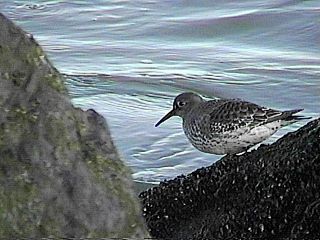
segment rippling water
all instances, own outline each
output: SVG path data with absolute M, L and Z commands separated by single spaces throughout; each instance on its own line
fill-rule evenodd
M 159 128 L 154 128 L 154 124 L 170 109 L 174 97 L 184 91 L 195 91 L 207 97 L 221 97 L 240 98 L 270 107 L 282 109 L 305 108 L 304 114 L 315 117 L 319 116 L 320 102 L 320 1 L 276 0 L 271 1 L 255 0 L 234 1 L 228 0 L 206 0 L 202 1 L 190 0 L 121 0 L 65 1 L 61 0 L 43 1 L 21 1 L 1 0 L 0 11 L 31 33 L 42 45 L 57 68 L 66 75 L 67 82 L 74 104 L 85 109 L 93 108 L 104 116 L 108 121 L 111 131 L 123 158 L 133 170 L 135 179 L 147 182 L 156 182 L 189 172 L 202 166 L 210 165 L 220 157 L 199 152 L 190 145 L 182 132 L 180 119 L 171 119 Z M 301 122 L 282 129 L 266 142 L 272 142 L 287 132 L 297 129 L 306 122 Z

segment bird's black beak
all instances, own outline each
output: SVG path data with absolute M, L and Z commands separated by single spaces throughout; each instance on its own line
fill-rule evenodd
M 155 127 L 157 127 L 162 123 L 168 119 L 175 115 L 175 110 L 173 109 L 168 113 L 160 120 L 155 124 Z

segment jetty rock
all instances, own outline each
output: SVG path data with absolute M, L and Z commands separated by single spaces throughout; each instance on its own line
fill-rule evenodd
M 185 176 L 181 176 L 169 181 L 161 182 L 159 186 L 149 189 L 140 194 L 144 214 L 151 236 L 160 239 L 310 239 L 319 239 L 320 233 L 320 119 L 316 119 L 294 132 L 289 133 L 270 145 L 262 145 L 256 150 L 239 155 L 226 156 L 210 166 L 199 169 Z
M 80 238 L 88 237 L 97 238 L 101 237 L 118 238 L 141 238 L 148 236 L 137 196 L 133 189 L 133 183 L 130 170 L 124 164 L 119 157 L 117 150 L 112 141 L 106 122 L 103 117 L 93 110 L 84 111 L 78 108 L 73 107 L 61 74 L 55 69 L 42 49 L 34 39 L 32 35 L 25 32 L 4 16 L 0 14 L 0 175 L 0 237 L 5 238 L 20 238 L 57 237 Z

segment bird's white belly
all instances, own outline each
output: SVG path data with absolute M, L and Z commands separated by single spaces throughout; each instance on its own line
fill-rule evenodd
M 256 144 L 266 139 L 276 132 L 280 127 L 280 121 L 278 121 L 274 122 L 268 123 L 264 125 L 258 126 L 250 130 L 250 131 L 239 136 L 239 140 L 245 142 L 250 142 Z
M 263 141 L 269 137 L 277 131 L 280 127 L 280 121 L 276 121 L 250 129 L 248 128 L 242 128 L 232 132 L 227 132 L 219 134 L 212 134 L 212 136 L 207 136 L 203 139 L 198 141 L 193 137 L 187 134 L 188 138 L 194 147 L 195 147 L 201 151 L 220 155 L 227 154 L 233 154 L 242 152 L 255 145 Z

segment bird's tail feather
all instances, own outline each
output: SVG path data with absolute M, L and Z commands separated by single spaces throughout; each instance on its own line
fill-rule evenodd
M 290 110 L 283 112 L 282 124 L 283 126 L 291 124 L 301 120 L 310 119 L 311 119 L 311 117 L 307 117 L 302 115 L 293 115 L 296 113 L 303 111 L 303 109 L 296 109 L 294 110 Z

